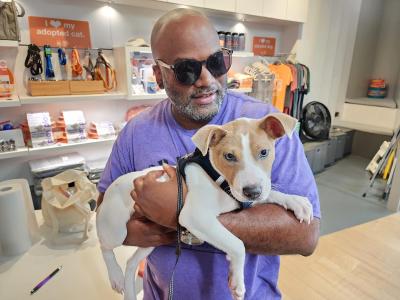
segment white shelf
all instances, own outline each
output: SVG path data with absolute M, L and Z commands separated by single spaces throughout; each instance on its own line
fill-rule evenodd
M 54 145 L 41 147 L 33 148 L 29 148 L 29 154 L 36 154 L 40 153 L 41 154 L 44 152 L 52 151 L 56 149 L 64 149 L 78 147 L 85 145 L 98 144 L 107 143 L 111 143 L 115 141 L 117 137 L 111 137 L 113 138 L 101 139 L 89 139 L 85 141 L 77 143 L 67 143 L 69 144 L 62 143 L 58 143 Z
M 0 107 L 12 107 L 21 106 L 21 104 L 18 98 L 8 99 L 1 99 L 0 97 Z
M 252 88 L 240 88 L 236 89 L 230 89 L 228 90 L 236 92 L 241 93 L 248 93 L 252 92 Z
M 32 155 L 38 155 L 36 154 L 44 155 L 45 153 L 52 152 L 57 149 L 65 149 L 83 146 L 85 145 L 100 144 L 105 144 L 112 143 L 116 140 L 116 136 L 111 138 L 103 139 L 89 139 L 86 141 L 78 143 L 69 143 L 71 144 L 58 143 L 54 145 L 42 147 L 34 148 L 30 148 L 26 147 L 20 148 L 15 151 L 4 152 L 0 152 L 0 159 L 6 159 L 16 157 Z
M 129 50 L 131 52 L 138 52 L 143 53 L 152 54 L 151 47 L 135 47 L 129 46 L 129 44 L 126 45 L 126 46 Z
M 360 131 L 376 134 L 385 135 L 389 135 L 387 136 L 393 135 L 394 132 L 393 128 L 392 128 L 377 126 L 374 124 L 369 125 L 365 124 L 347 121 L 339 120 L 334 120 L 333 122 L 333 126 L 337 127 L 341 127 L 348 128 Z
M 6 40 L 0 40 L 0 47 L 11 47 L 15 48 L 18 47 L 19 44 L 18 41 Z
M 254 53 L 253 52 L 239 51 L 233 51 L 232 56 L 235 57 L 254 57 Z
M 28 149 L 27 147 L 24 147 L 20 148 L 16 149 L 18 150 L 5 152 L 0 152 L 0 160 L 3 159 L 11 158 L 16 157 L 24 156 L 28 155 Z
M 90 101 L 95 100 L 106 101 L 117 100 L 126 98 L 126 94 L 122 93 L 106 93 L 102 94 L 78 95 L 73 95 L 51 96 L 35 96 L 37 97 L 29 96 L 20 96 L 20 100 L 21 104 L 31 104 L 52 103 L 56 103 L 76 101 Z
M 150 94 L 138 94 L 132 95 L 127 97 L 128 100 L 136 101 L 137 100 L 161 100 L 166 98 L 167 96 L 168 95 L 164 92 L 158 92 L 160 93 Z

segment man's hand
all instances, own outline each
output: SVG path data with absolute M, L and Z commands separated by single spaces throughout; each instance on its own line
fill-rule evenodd
M 145 216 L 145 217 L 153 222 L 172 229 L 176 229 L 177 223 L 176 213 L 177 205 L 177 186 L 176 169 L 166 164 L 163 165 L 164 171 L 152 171 L 143 176 L 139 177 L 134 180 L 134 191 L 130 192 L 135 203 L 134 210 Z M 165 182 L 160 182 L 156 180 L 166 172 L 170 179 Z M 185 184 L 183 184 L 184 199 L 187 193 L 187 189 Z
M 135 212 L 131 219 L 127 222 L 127 236 L 123 244 L 126 245 L 141 247 L 155 247 L 159 246 L 173 243 L 176 239 L 176 232 L 172 229 L 164 227 L 153 222 L 140 215 L 139 213 Z

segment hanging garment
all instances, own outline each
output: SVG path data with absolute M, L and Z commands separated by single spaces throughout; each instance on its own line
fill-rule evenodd
M 280 64 L 276 65 L 274 64 L 270 64 L 269 67 L 271 72 L 273 72 L 278 80 L 278 84 L 276 86 L 276 91 L 275 96 L 273 100 L 273 104 L 278 110 L 282 112 L 284 111 L 284 107 L 286 91 L 287 86 L 292 82 L 292 74 L 291 70 L 288 66 L 284 64 Z

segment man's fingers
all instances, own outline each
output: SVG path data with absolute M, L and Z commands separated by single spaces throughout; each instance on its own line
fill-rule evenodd
M 145 215 L 143 211 L 140 206 L 135 203 L 134 206 L 134 210 L 136 215 L 139 216 L 145 216 Z
M 173 167 L 165 163 L 164 162 L 162 166 L 164 170 L 170 178 L 174 178 L 176 175 L 176 169 Z
M 155 171 L 151 171 L 146 174 L 144 180 L 147 181 L 154 181 L 160 177 L 164 174 L 164 171 L 162 170 L 153 170 Z
M 141 177 L 137 177 L 136 180 L 135 178 L 133 182 L 134 188 L 136 191 L 141 190 L 141 189 L 143 186 L 144 176 L 139 176 Z

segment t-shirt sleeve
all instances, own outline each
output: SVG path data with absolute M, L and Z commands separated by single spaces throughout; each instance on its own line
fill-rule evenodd
M 116 141 L 113 146 L 105 168 L 103 172 L 97 188 L 98 188 L 99 192 L 104 193 L 108 187 L 115 180 L 120 176 L 126 174 L 135 170 L 134 164 L 132 136 L 132 129 L 127 127 L 127 125 L 120 133 Z
M 291 140 L 286 135 L 277 141 L 275 151 L 275 159 L 273 164 L 272 177 L 272 188 L 283 193 L 292 194 L 303 196 L 308 198 L 312 205 L 314 217 L 321 218 L 320 206 L 318 192 L 314 176 L 307 161 L 301 141 L 297 133 L 293 133 Z

